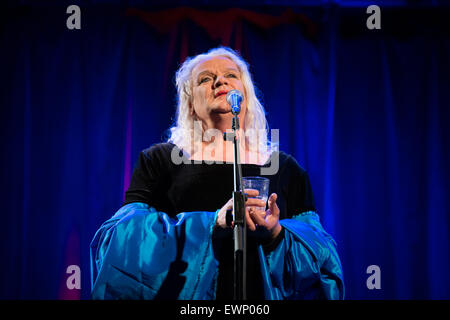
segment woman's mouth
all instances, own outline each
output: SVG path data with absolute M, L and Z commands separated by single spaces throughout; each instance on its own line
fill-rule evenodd
M 218 91 L 220 92 L 216 93 L 215 98 L 225 95 L 229 92 L 227 91 Z

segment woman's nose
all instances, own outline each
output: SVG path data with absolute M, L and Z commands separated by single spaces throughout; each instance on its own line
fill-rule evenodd
M 219 76 L 215 79 L 214 86 L 215 87 L 217 88 L 218 87 L 221 85 L 225 84 L 226 83 L 226 79 L 223 75 Z

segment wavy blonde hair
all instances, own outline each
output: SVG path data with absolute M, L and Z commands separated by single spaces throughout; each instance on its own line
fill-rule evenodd
M 170 135 L 167 141 L 176 145 L 181 149 L 191 153 L 194 151 L 194 129 L 196 137 L 203 137 L 204 129 L 200 126 L 194 126 L 194 118 L 189 111 L 189 107 L 192 97 L 192 90 L 193 86 L 192 71 L 198 64 L 208 59 L 216 57 L 227 57 L 237 65 L 241 74 L 241 79 L 246 93 L 247 105 L 247 111 L 244 121 L 245 135 L 245 142 L 250 150 L 268 156 L 274 151 L 278 150 L 278 144 L 271 141 L 268 136 L 269 128 L 265 115 L 265 111 L 263 106 L 257 98 L 248 65 L 240 56 L 236 51 L 226 47 L 219 47 L 210 50 L 206 53 L 187 58 L 176 73 L 177 102 L 176 119 L 174 124 L 169 130 Z M 253 136 L 257 133 L 257 137 Z

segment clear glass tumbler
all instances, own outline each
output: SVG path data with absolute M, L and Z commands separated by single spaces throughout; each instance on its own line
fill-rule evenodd
M 243 185 L 243 189 L 254 189 L 258 190 L 259 194 L 258 196 L 254 197 L 249 197 L 251 198 L 255 198 L 263 200 L 267 203 L 269 190 L 269 182 L 270 182 L 268 178 L 265 178 L 256 176 L 252 176 L 250 177 L 243 177 L 242 180 Z M 264 211 L 266 210 L 266 206 L 262 207 L 255 207 L 256 209 Z

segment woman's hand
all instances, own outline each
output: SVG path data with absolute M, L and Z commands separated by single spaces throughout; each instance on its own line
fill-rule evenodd
M 251 219 L 249 224 L 249 220 L 247 220 L 247 224 L 251 230 L 256 230 L 256 225 L 265 227 L 269 231 L 270 231 L 273 238 L 277 237 L 280 232 L 282 228 L 279 223 L 279 219 L 280 211 L 276 203 L 277 195 L 276 193 L 272 193 L 268 200 L 268 210 L 264 211 L 259 210 L 255 208 L 249 208 L 249 215 Z
M 247 194 L 248 198 L 245 204 L 245 217 L 248 228 L 253 231 L 256 230 L 256 226 L 262 226 L 271 232 L 272 238 L 275 238 L 281 230 L 281 226 L 279 223 L 279 217 L 280 211 L 276 203 L 277 195 L 276 193 L 271 194 L 268 201 L 268 210 L 265 211 L 258 208 L 265 208 L 266 202 L 260 199 L 250 198 L 255 197 L 260 193 L 256 190 L 252 189 L 246 189 L 243 191 Z M 231 198 L 219 211 L 217 216 L 216 225 L 225 228 L 227 227 L 226 220 L 226 216 L 227 210 L 233 210 L 233 199 Z

